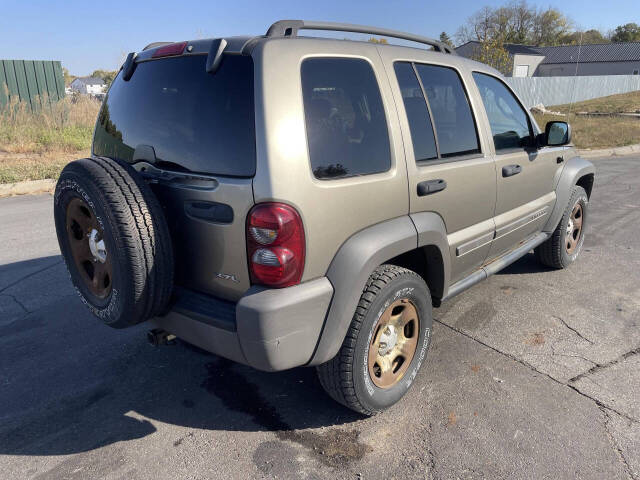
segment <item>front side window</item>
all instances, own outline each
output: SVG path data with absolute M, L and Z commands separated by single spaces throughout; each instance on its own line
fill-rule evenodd
M 301 68 L 301 76 L 308 147 L 312 170 L 316 178 L 329 179 L 370 174 L 388 171 L 391 166 L 390 142 L 383 104 L 378 85 L 371 65 L 366 60 L 350 58 L 310 58 L 303 61 Z
M 422 64 L 415 64 L 428 100 L 435 127 L 441 157 L 445 158 L 454 156 L 480 153 L 477 131 L 470 104 L 460 78 L 456 71 L 452 68 Z
M 474 71 L 473 76 L 479 90 L 490 124 L 496 152 L 522 148 L 531 145 L 532 133 L 528 115 L 512 93 L 501 81 L 494 77 Z

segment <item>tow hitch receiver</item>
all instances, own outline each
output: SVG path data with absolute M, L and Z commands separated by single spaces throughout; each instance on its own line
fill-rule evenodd
M 176 336 L 162 329 L 152 329 L 147 332 L 147 338 L 150 344 L 154 346 L 169 345 L 175 344 Z

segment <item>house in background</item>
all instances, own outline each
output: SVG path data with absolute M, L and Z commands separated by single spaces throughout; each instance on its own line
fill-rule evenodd
M 70 87 L 73 91 L 83 94 L 96 95 L 105 93 L 106 88 L 106 84 L 103 79 L 95 77 L 78 77 L 71 82 Z
M 512 44 L 503 45 L 513 61 L 512 77 L 541 77 L 560 76 L 625 75 L 638 75 L 640 71 L 640 42 L 625 43 L 589 44 L 580 46 L 576 45 L 540 47 Z M 472 58 L 476 49 L 480 47 L 480 42 L 470 41 L 456 48 L 456 52 L 460 55 L 468 58 Z

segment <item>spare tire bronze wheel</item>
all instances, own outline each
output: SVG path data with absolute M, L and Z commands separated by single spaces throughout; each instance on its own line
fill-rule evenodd
M 112 276 L 111 257 L 107 252 L 103 229 L 98 223 L 96 215 L 82 198 L 76 197 L 69 202 L 66 211 L 66 231 L 74 263 L 87 289 L 98 298 L 105 299 L 111 292 L 111 280 Z
M 135 170 L 128 165 L 108 158 L 92 157 L 71 162 L 63 170 L 57 183 L 54 199 L 54 216 L 59 245 L 73 283 L 83 302 L 95 316 L 111 327 L 122 328 L 134 325 L 164 312 L 170 299 L 173 283 L 173 255 L 170 235 L 164 214 L 153 192 Z
M 385 264 L 378 267 L 369 277 L 339 352 L 333 359 L 317 367 L 318 376 L 323 387 L 332 398 L 355 411 L 371 416 L 393 405 L 405 395 L 413 383 L 425 359 L 431 338 L 432 320 L 431 298 L 428 287 L 422 278 L 413 271 L 394 265 Z

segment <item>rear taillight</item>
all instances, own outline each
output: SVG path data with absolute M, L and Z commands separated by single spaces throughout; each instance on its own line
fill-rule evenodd
M 247 221 L 247 244 L 249 265 L 252 283 L 276 287 L 285 287 L 298 284 L 302 276 L 305 257 L 305 239 L 302 221 L 297 211 L 291 206 L 280 203 L 263 203 L 255 206 L 249 213 Z
M 174 43 L 163 46 L 156 49 L 152 56 L 154 58 L 168 56 L 181 55 L 183 52 L 187 44 L 186 40 L 185 42 Z

